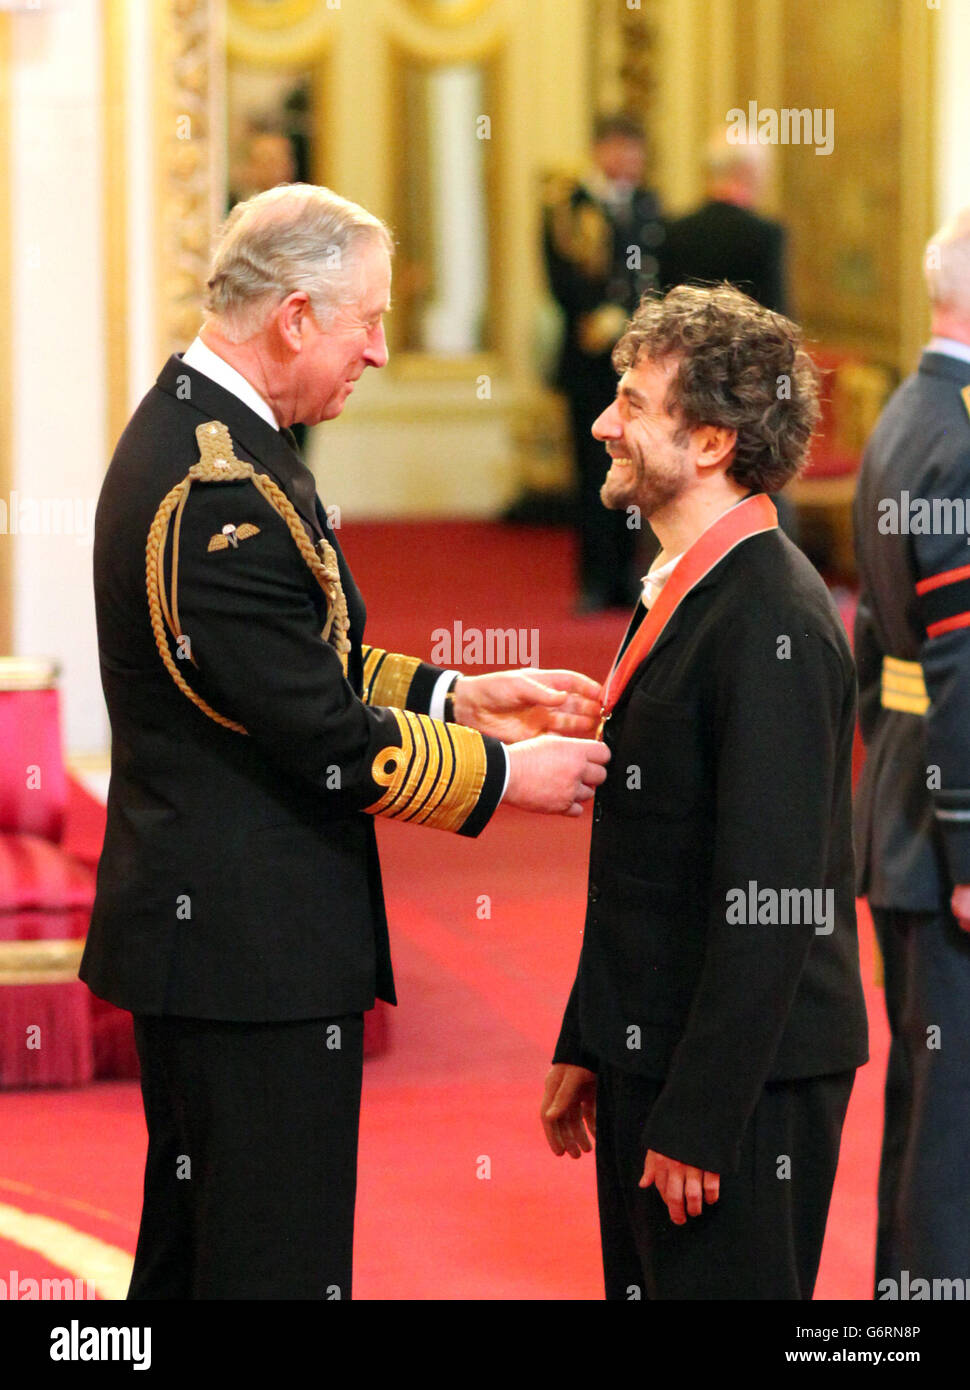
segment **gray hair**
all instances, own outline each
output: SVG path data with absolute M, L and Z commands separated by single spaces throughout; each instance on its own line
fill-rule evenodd
M 394 243 L 386 224 L 363 208 L 324 187 L 307 184 L 283 184 L 236 204 L 217 235 L 205 306 L 228 338 L 240 343 L 259 331 L 275 305 L 296 289 L 306 292 L 319 325 L 326 328 L 336 308 L 354 296 L 353 273 L 360 251 L 367 245 L 382 244 L 391 255 Z
M 766 179 L 771 165 L 771 153 L 768 147 L 761 144 L 755 131 L 747 131 L 744 139 L 731 140 L 726 129 L 719 127 L 710 138 L 704 152 L 704 171 L 710 179 L 739 178 L 746 181 L 754 180 L 760 184 Z
M 924 257 L 924 273 L 931 302 L 935 308 L 948 309 L 970 322 L 970 207 L 965 207 L 932 237 L 927 245 Z

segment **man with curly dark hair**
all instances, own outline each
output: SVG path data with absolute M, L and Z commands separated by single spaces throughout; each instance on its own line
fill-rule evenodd
M 768 494 L 799 470 L 817 415 L 817 378 L 795 324 L 725 285 L 709 289 L 682 287 L 643 302 L 615 351 L 618 393 L 592 429 L 612 460 L 600 497 L 609 509 L 640 509 L 662 543 L 605 690 L 603 737 L 611 749 L 610 771 L 595 797 L 586 924 L 581 958 L 543 1098 L 542 1121 L 553 1153 L 581 1157 L 594 1135 L 606 1290 L 608 1299 L 812 1298 L 846 1110 L 856 1068 L 867 1059 L 866 1018 L 858 962 L 851 834 L 851 760 L 855 715 L 855 675 L 843 625 L 818 574 L 781 531 Z

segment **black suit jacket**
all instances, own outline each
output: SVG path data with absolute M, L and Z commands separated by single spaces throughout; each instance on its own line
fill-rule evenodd
M 181 623 L 196 665 L 182 661 L 187 680 L 216 710 L 246 726 L 248 737 L 216 725 L 178 690 L 156 650 L 146 595 L 146 540 L 159 503 L 199 457 L 196 426 L 217 419 L 228 427 L 236 454 L 282 487 L 312 540 L 324 535 L 327 520 L 308 469 L 282 436 L 231 393 L 172 357 L 128 424 L 105 478 L 96 519 L 94 567 L 101 674 L 114 740 L 106 835 L 81 976 L 96 994 L 134 1012 L 246 1021 L 279 1021 L 357 1012 L 394 993 L 373 819 L 363 809 L 384 800 L 386 812 L 408 819 L 424 813 L 406 802 L 402 778 L 421 765 L 421 739 L 450 750 L 458 739 L 457 776 L 433 793 L 464 797 L 462 833 L 477 834 L 501 798 L 506 762 L 500 743 L 363 701 L 381 693 L 380 656 L 364 661 L 365 606 L 331 528 L 350 617 L 351 650 L 346 680 L 334 647 L 321 639 L 327 602 L 281 518 L 249 482 L 193 485 L 181 524 L 178 593 Z M 412 710 L 426 710 L 437 668 L 398 659 L 391 687 Z M 209 550 L 210 538 L 247 521 L 259 530 L 236 546 Z M 431 792 L 431 770 L 419 780 Z
M 877 907 L 909 911 L 941 911 L 947 906 L 954 884 L 970 882 L 970 626 L 958 626 L 930 637 L 927 629 L 938 621 L 970 613 L 970 577 L 963 572 L 970 561 L 970 401 L 960 394 L 970 386 L 970 363 L 942 354 L 926 352 L 916 372 L 899 387 L 887 405 L 864 453 L 854 504 L 855 540 L 861 590 L 854 636 L 860 688 L 860 725 L 867 752 L 857 794 L 856 825 L 859 889 Z M 922 663 L 930 705 L 925 717 L 881 706 L 882 660 L 886 656 Z M 938 585 L 918 594 L 916 585 L 935 578 Z
M 668 224 L 666 237 L 659 251 L 659 280 L 663 290 L 692 281 L 716 283 L 726 280 L 767 308 L 783 313 L 788 313 L 785 279 L 785 234 L 781 224 L 729 203 L 711 199 L 696 211 Z
M 643 1137 L 649 1148 L 717 1173 L 735 1170 L 743 1132 L 766 1081 L 839 1073 L 866 1060 L 867 1035 L 856 931 L 851 833 L 851 759 L 855 711 L 855 677 L 844 629 L 821 580 L 803 554 L 777 529 L 745 540 L 682 601 L 648 659 L 633 674 L 603 732 L 613 756 L 595 801 L 590 858 L 589 896 L 582 955 L 554 1060 L 597 1068 L 602 1060 L 625 1071 L 665 1080 Z M 783 889 L 819 891 L 812 899 L 784 908 Z M 747 911 L 753 884 L 757 910 Z

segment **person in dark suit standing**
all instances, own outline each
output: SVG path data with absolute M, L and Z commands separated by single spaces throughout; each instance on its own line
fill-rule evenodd
M 633 116 L 602 116 L 595 125 L 592 170 L 584 180 L 555 179 L 547 189 L 543 240 L 549 285 L 563 313 L 564 332 L 554 384 L 567 398 L 577 482 L 580 610 L 589 613 L 614 606 L 629 607 L 636 593 L 634 570 L 637 534 L 626 513 L 606 513 L 597 503 L 604 476 L 602 454 L 589 431 L 613 385 L 611 351 L 644 292 L 656 285 L 657 258 L 664 234 L 657 196 L 643 185 L 645 146 L 643 127 Z
M 690 214 L 669 222 L 660 252 L 658 278 L 664 291 L 682 283 L 715 284 L 729 282 L 770 310 L 790 314 L 786 267 L 786 233 L 782 224 L 755 211 L 763 197 L 770 167 L 771 148 L 753 141 L 733 143 L 723 129 L 713 134 L 705 152 L 706 199 L 702 205 Z M 781 526 L 793 541 L 799 542 L 799 523 L 795 507 L 783 493 L 773 495 Z
M 580 814 L 606 759 L 584 735 L 596 726 L 598 686 L 573 673 L 536 671 L 469 677 L 363 644 L 365 607 L 309 472 L 291 443 L 290 425 L 336 419 L 364 370 L 387 362 L 383 323 L 390 292 L 390 236 L 377 218 L 326 189 L 294 184 L 259 195 L 232 210 L 215 251 L 204 327 L 185 355 L 172 357 L 128 424 L 106 475 L 97 513 L 94 562 L 100 661 L 113 738 L 106 836 L 81 976 L 96 994 L 133 1013 L 149 1139 L 143 1210 L 129 1298 L 141 1299 L 350 1298 L 363 1011 L 395 997 L 373 821 L 376 814 L 474 837 L 502 802 L 538 811 Z
M 932 238 L 924 260 L 932 308 L 932 337 L 915 371 L 892 396 L 865 450 L 853 509 L 860 590 L 854 637 L 860 689 L 860 725 L 867 752 L 858 787 L 856 824 L 859 888 L 870 904 L 884 963 L 886 1005 L 891 1033 L 879 1191 L 876 1296 L 897 1296 L 904 1269 L 911 1280 L 964 1278 L 970 1266 L 970 1180 L 966 1160 L 970 1114 L 970 657 L 970 569 L 968 563 L 970 476 L 970 208 Z
M 768 170 L 769 147 L 754 143 L 731 143 L 723 132 L 713 137 L 705 155 L 706 195 L 703 205 L 687 215 L 669 222 L 659 253 L 659 283 L 664 290 L 685 282 L 732 283 L 765 307 L 783 314 L 789 312 L 785 264 L 785 230 L 781 223 L 758 214 L 755 209 L 762 198 Z
M 609 1299 L 809 1299 L 816 1277 L 845 1112 L 856 1068 L 867 1059 L 867 1035 L 856 931 L 851 832 L 851 758 L 855 718 L 855 675 L 842 622 L 819 575 L 780 530 L 768 495 L 800 467 L 817 413 L 817 379 L 794 324 L 726 286 L 710 290 L 685 286 L 643 302 L 614 355 L 620 386 L 593 429 L 612 460 L 602 494 L 606 507 L 640 506 L 662 543 L 605 690 L 603 738 L 611 751 L 610 771 L 595 797 L 584 944 L 542 1103 L 542 1122 L 553 1153 L 581 1157 L 594 1133 L 606 1294 Z

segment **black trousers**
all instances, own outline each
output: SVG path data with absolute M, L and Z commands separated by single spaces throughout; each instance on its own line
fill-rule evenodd
M 885 1120 L 879 1182 L 879 1215 L 876 1266 L 876 1295 L 881 1280 L 901 1281 L 904 1269 L 912 1279 L 970 1278 L 970 948 L 970 939 L 949 912 L 916 913 L 871 909 L 884 962 L 886 1008 L 892 1035 L 885 1091 Z
M 236 1023 L 169 1017 L 135 1017 L 135 1038 L 142 1071 L 142 1091 L 149 1137 L 143 1206 L 129 1299 L 348 1299 L 351 1295 L 353 1231 L 363 1043 L 362 1015 L 286 1023 Z
M 647 1151 L 640 1137 L 663 1082 L 623 1073 L 607 1065 L 598 1074 L 596 1162 L 606 1299 L 613 1300 L 811 1299 L 816 1278 L 838 1158 L 841 1131 L 855 1073 L 767 1084 L 744 1134 L 739 1172 L 722 1176 L 719 1200 L 677 1227 L 655 1188 L 638 1188 Z

